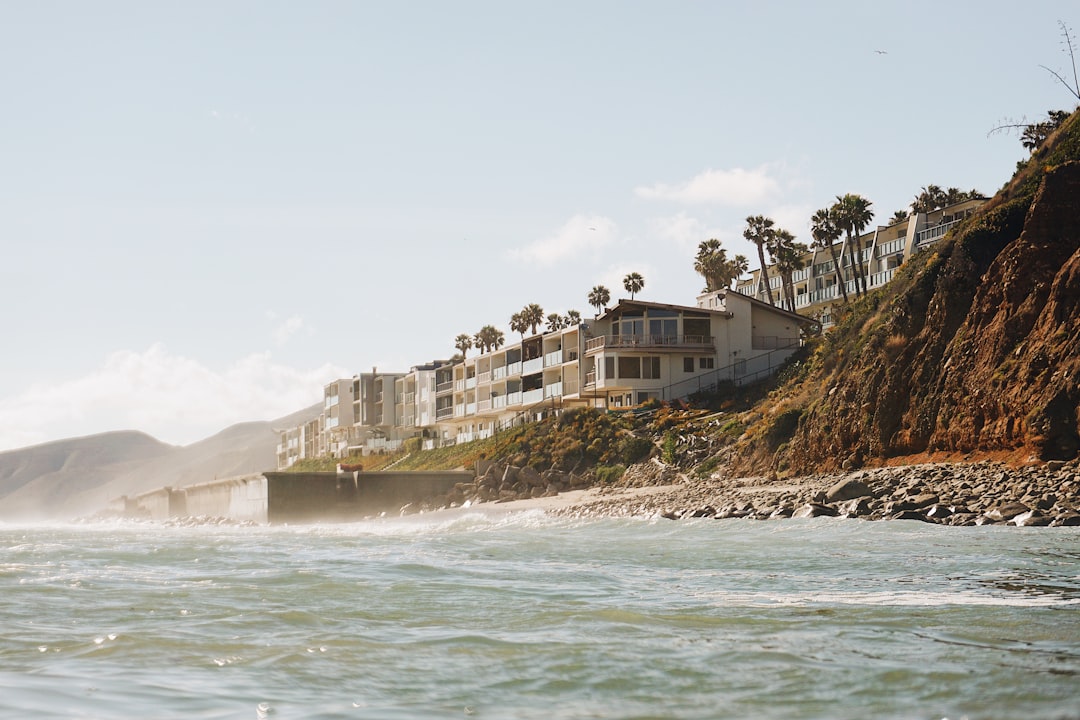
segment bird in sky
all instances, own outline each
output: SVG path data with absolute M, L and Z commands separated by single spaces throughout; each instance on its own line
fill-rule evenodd
M 887 54 L 887 51 L 878 49 L 878 50 L 873 51 L 877 54 L 883 55 Z

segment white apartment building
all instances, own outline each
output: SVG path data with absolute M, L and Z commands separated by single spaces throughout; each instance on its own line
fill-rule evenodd
M 842 242 L 835 245 L 841 268 L 841 274 L 849 299 L 856 297 L 855 262 L 861 263 L 866 275 L 868 291 L 881 287 L 892 279 L 898 267 L 911 258 L 913 254 L 938 241 L 952 228 L 985 203 L 986 199 L 972 199 L 928 213 L 911 214 L 906 221 L 879 227 L 859 237 L 859 250 L 845 253 Z M 797 313 L 819 319 L 824 327 L 833 323 L 832 306 L 844 302 L 830 250 L 817 248 L 803 256 L 803 268 L 793 274 Z M 765 301 L 767 295 L 759 281 L 760 268 L 751 272 L 749 279 L 740 279 L 735 286 L 739 293 Z M 769 272 L 769 286 L 777 304 L 781 304 L 782 280 L 771 265 L 766 268 Z
M 406 373 L 373 373 L 331 383 L 324 388 L 324 410 L 315 426 L 282 432 L 278 467 L 287 467 L 301 457 L 356 455 L 398 448 L 406 438 L 420 437 L 425 448 L 482 439 L 512 424 L 537 420 L 570 407 L 627 408 L 650 400 L 673 401 L 724 383 L 745 384 L 774 373 L 800 344 L 800 327 L 814 321 L 728 289 L 700 295 L 695 306 L 685 306 L 624 299 L 592 320 L 568 328 L 540 333 L 476 356 L 415 366 Z M 318 441 L 308 439 L 316 431 Z

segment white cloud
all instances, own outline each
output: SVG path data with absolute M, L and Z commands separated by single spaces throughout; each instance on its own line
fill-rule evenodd
M 780 182 L 770 174 L 770 166 L 764 165 L 752 170 L 737 168 L 726 170 L 707 169 L 685 182 L 673 185 L 657 183 L 649 187 L 642 186 L 635 189 L 635 194 L 642 198 L 671 201 L 691 205 L 702 204 L 736 206 L 748 206 L 765 203 L 777 195 L 780 189 Z
M 304 327 L 304 321 L 299 315 L 292 315 L 287 319 L 276 327 L 273 333 L 275 341 L 278 347 L 285 345 L 288 340 L 298 331 Z
M 570 257 L 580 256 L 583 252 L 595 257 L 601 248 L 611 245 L 617 239 L 617 226 L 613 220 L 602 216 L 578 214 L 572 217 L 552 235 L 537 240 L 523 247 L 510 250 L 509 254 L 512 259 L 524 263 L 534 263 L 544 267 L 551 266 Z
M 0 449 L 10 449 L 51 440 L 123 429 L 142 430 L 167 443 L 183 445 L 200 440 L 238 422 L 276 419 L 318 402 L 323 384 L 335 378 L 350 376 L 345 370 L 329 365 L 305 371 L 273 363 L 270 353 L 256 353 L 241 359 L 222 371 L 213 370 L 188 357 L 170 354 L 163 345 L 155 344 L 143 353 L 128 350 L 112 353 L 99 368 L 83 377 L 30 387 L 20 395 L 0 400 Z

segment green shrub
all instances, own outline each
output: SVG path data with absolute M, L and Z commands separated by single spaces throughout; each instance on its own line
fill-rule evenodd
M 598 465 L 595 470 L 596 478 L 599 483 L 604 484 L 610 484 L 615 482 L 622 477 L 626 470 L 626 467 L 620 464 L 614 465 Z
M 623 439 L 620 443 L 619 455 L 623 464 L 630 465 L 641 461 L 649 457 L 654 447 L 652 441 L 647 438 L 634 436 L 631 436 Z

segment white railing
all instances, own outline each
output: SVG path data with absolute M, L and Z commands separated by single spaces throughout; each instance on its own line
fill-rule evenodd
M 505 378 L 507 369 L 506 366 L 500 366 L 493 369 L 492 374 L 492 380 L 497 380 Z
M 544 386 L 544 398 L 559 397 L 563 394 L 563 384 L 561 381 Z
M 522 396 L 522 404 L 531 404 L 541 402 L 544 398 L 544 392 L 543 388 L 537 388 L 537 389 L 524 392 Z
M 558 350 L 547 353 L 544 357 L 544 366 L 549 367 L 562 364 L 563 360 L 563 354 L 561 350 Z
M 494 396 L 491 401 L 492 405 L 492 409 L 501 409 L 506 407 L 507 403 L 507 396 L 503 395 L 501 396 Z
M 537 357 L 524 362 L 522 366 L 521 374 L 525 375 L 538 372 L 544 368 L 544 361 L 542 357 Z
M 477 378 L 479 383 L 484 384 L 489 383 L 492 378 L 492 373 L 489 371 L 478 373 Z
M 506 395 L 506 406 L 521 404 L 522 400 L 522 394 L 520 390 L 515 392 L 511 392 Z
M 477 407 L 477 412 L 486 412 L 492 409 L 492 399 L 487 399 L 478 401 L 476 405 Z
M 521 361 L 507 364 L 507 375 L 509 376 L 522 375 L 522 364 Z

